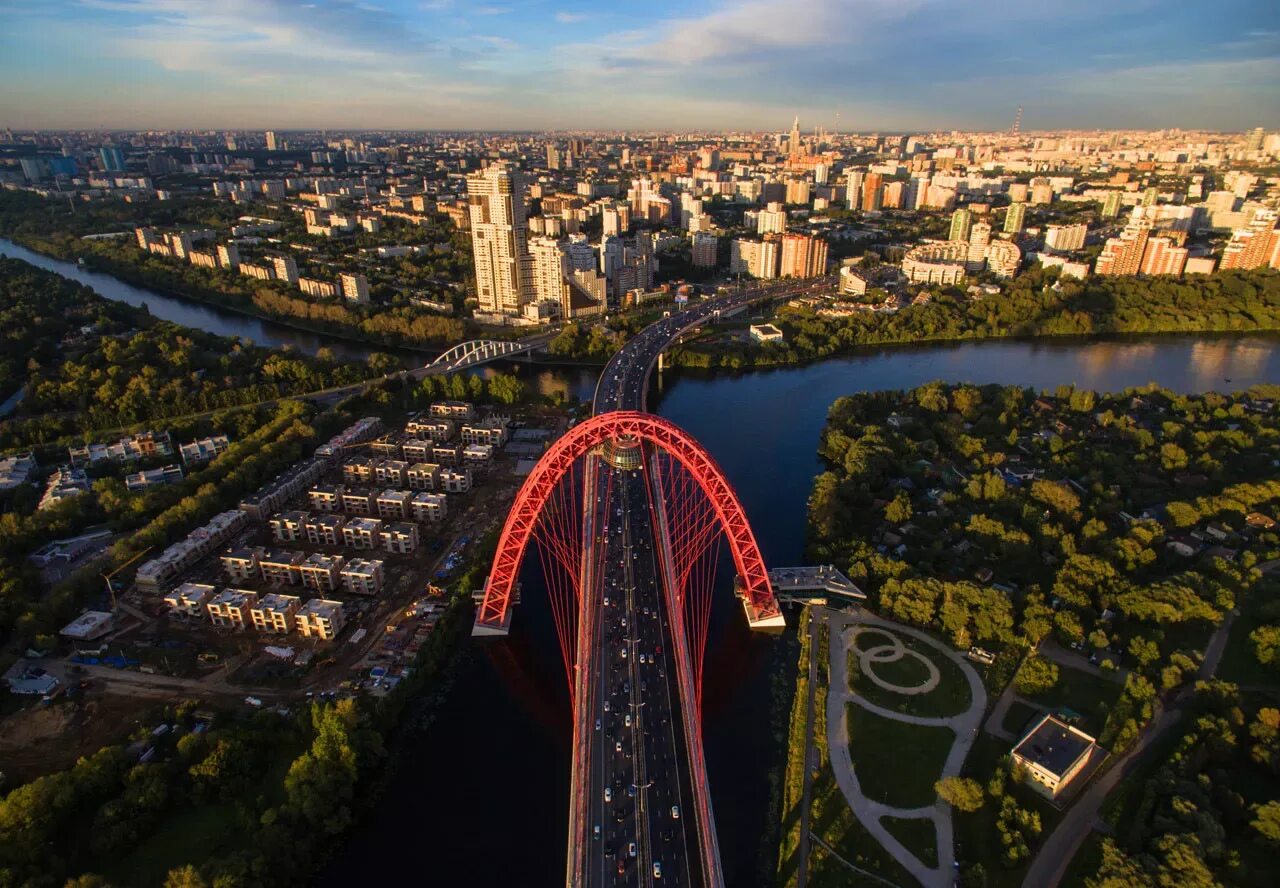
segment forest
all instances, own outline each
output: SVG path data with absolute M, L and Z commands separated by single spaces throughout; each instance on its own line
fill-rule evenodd
M 0 396 L 6 397 L 22 386 L 27 390 L 14 415 L 0 431 L 0 447 L 33 447 L 61 437 L 272 400 L 280 397 L 351 384 L 384 373 L 395 363 L 389 356 L 374 354 L 366 365 L 339 363 L 326 354 L 315 357 L 259 347 L 158 320 L 145 310 L 101 298 L 88 288 L 18 260 L 0 258 L 0 321 L 4 347 L 0 359 Z

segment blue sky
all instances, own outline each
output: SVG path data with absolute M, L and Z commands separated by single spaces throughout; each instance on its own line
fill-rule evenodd
M 0 0 L 0 124 L 19 128 L 102 127 L 557 129 L 588 128 L 785 129 L 796 113 L 807 131 L 816 124 L 862 130 L 1006 128 L 1017 105 L 1025 105 L 1024 128 L 1177 126 L 1228 129 L 1280 126 L 1280 0 L 724 0 L 711 2 L 382 0 Z

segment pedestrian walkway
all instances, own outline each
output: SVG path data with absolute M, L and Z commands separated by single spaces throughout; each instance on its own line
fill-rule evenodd
M 954 880 L 954 836 L 950 806 L 939 799 L 933 805 L 907 809 L 874 801 L 863 795 L 850 749 L 847 709 L 851 702 L 879 716 L 915 725 L 949 727 L 956 735 L 939 777 L 958 776 L 980 726 L 987 699 L 985 689 L 976 671 L 958 654 L 924 633 L 887 621 L 860 610 L 830 613 L 830 683 L 827 716 L 829 754 L 836 781 L 859 822 L 894 859 L 926 888 L 947 888 Z M 941 678 L 937 666 L 928 657 L 903 645 L 901 635 L 908 635 L 953 661 L 961 670 L 970 688 L 969 708 L 956 716 L 936 717 L 906 715 L 875 704 L 852 691 L 847 669 L 849 649 L 859 635 L 869 633 L 884 635 L 891 641 L 854 652 L 869 680 L 888 692 L 919 695 L 935 688 Z M 925 865 L 881 824 L 884 817 L 931 820 L 934 826 L 938 859 L 936 868 Z M 920 686 L 903 688 L 875 676 L 875 665 L 892 662 L 911 655 L 929 663 L 928 676 Z

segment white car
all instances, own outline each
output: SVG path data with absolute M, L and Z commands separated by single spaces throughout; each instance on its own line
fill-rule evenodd
M 625 725 L 629 728 L 632 724 L 632 716 L 628 713 L 625 717 Z
M 612 798 L 612 792 L 610 787 L 604 787 L 604 799 L 605 803 L 611 802 Z
M 680 820 L 680 810 L 678 805 L 673 805 L 671 809 L 671 816 L 673 820 Z
M 658 879 L 662 878 L 662 870 L 660 862 L 655 861 L 653 865 L 653 878 Z

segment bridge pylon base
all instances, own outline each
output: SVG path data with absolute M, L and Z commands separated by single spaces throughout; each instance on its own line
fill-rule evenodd
M 490 623 L 483 623 L 478 620 L 473 624 L 472 637 L 479 637 L 507 636 L 509 634 L 512 615 L 514 609 L 508 608 L 500 624 Z
M 743 597 L 741 600 L 749 627 L 752 631 L 780 632 L 784 630 L 786 625 L 785 618 L 782 612 L 778 611 L 770 613 L 761 611 L 753 606 L 747 598 Z

